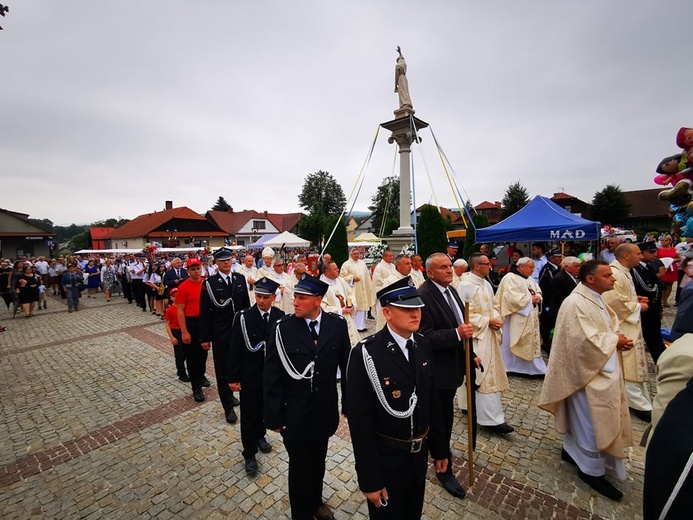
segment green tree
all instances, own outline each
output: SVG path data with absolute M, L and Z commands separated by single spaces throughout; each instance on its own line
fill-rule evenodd
M 629 213 L 630 206 L 627 201 L 625 195 L 618 185 L 609 184 L 603 190 L 596 192 L 592 201 L 592 211 L 591 215 L 593 219 L 602 223 L 614 226 L 620 226 L 624 225 Z
M 85 231 L 74 236 L 70 239 L 68 244 L 68 248 L 74 252 L 83 249 L 88 249 L 90 246 L 90 240 L 88 231 Z
M 341 187 L 330 173 L 321 170 L 307 175 L 298 199 L 300 207 L 306 210 L 311 216 L 318 215 L 333 216 L 340 215 L 344 209 L 346 204 L 346 199 Z
M 309 215 L 303 216 L 299 222 L 298 227 L 299 236 L 310 241 L 313 245 L 317 246 L 321 245 L 324 233 L 326 218 L 323 214 L 316 214 L 314 215 Z
M 400 198 L 400 184 L 399 177 L 392 177 L 386 177 L 378 188 L 376 193 L 372 198 L 372 205 L 368 208 L 374 213 L 373 226 L 379 233 L 384 219 L 387 224 L 387 219 L 394 218 L 397 222 L 395 228 L 400 227 L 398 222 L 400 206 L 399 200 Z M 383 234 L 388 236 L 391 232 L 385 231 Z
M 399 219 L 394 217 L 390 217 L 386 219 L 385 224 L 383 231 L 383 236 L 387 236 L 392 234 L 395 229 L 399 228 Z
M 508 187 L 501 202 L 502 209 L 501 210 L 501 217 L 504 219 L 515 213 L 524 207 L 530 200 L 528 192 L 522 185 L 519 180 Z
M 232 209 L 230 205 L 223 196 L 219 196 L 216 202 L 212 207 L 211 210 L 214 211 L 228 211 Z
M 472 254 L 480 250 L 480 244 L 476 245 L 476 229 L 488 227 L 489 223 L 488 219 L 486 216 L 479 214 L 473 214 L 472 218 L 474 226 L 470 225 L 467 227 L 463 254 L 465 259 L 469 259 Z
M 418 251 L 424 260 L 430 255 L 437 252 L 445 252 L 447 242 L 446 227 L 445 220 L 436 206 L 427 204 L 422 207 L 416 231 L 417 233 Z
M 348 242 L 345 222 L 337 217 L 333 217 L 328 219 L 324 232 L 325 238 L 327 241 L 334 228 L 335 230 L 330 241 L 326 246 L 323 252 L 328 253 L 332 256 L 332 260 L 336 262 L 339 267 L 349 258 L 348 249 Z M 338 221 L 342 224 L 336 226 Z

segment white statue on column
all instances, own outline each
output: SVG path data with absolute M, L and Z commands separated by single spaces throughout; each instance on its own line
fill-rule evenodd
M 406 74 L 407 70 L 406 62 L 399 46 L 397 46 L 397 51 L 399 55 L 396 61 L 395 76 L 395 85 L 394 92 L 399 94 L 400 109 L 405 108 L 413 109 L 412 103 L 409 92 L 408 81 Z

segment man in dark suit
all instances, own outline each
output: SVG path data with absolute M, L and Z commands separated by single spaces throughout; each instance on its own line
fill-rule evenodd
M 338 395 L 336 384 L 337 367 L 345 375 L 351 346 L 346 322 L 341 316 L 321 311 L 320 303 L 328 288 L 326 283 L 313 276 L 306 275 L 294 287 L 294 313 L 279 320 L 270 332 L 264 368 L 264 420 L 267 428 L 281 433 L 289 458 L 289 497 L 293 520 L 328 520 L 334 518 L 328 506 L 323 503 L 322 494 L 328 439 L 335 433 L 339 423 Z M 342 378 L 342 399 L 345 394 L 345 378 Z
M 174 258 L 171 262 L 171 267 L 164 275 L 163 281 L 167 291 L 175 287 L 177 288 L 182 281 L 189 277 L 186 269 L 182 267 L 182 260 L 179 258 Z
M 246 473 L 254 473 L 259 469 L 255 456 L 258 450 L 264 453 L 270 452 L 272 448 L 265 438 L 266 430 L 263 420 L 263 367 L 267 341 L 271 325 L 286 314 L 273 305 L 279 284 L 272 280 L 265 277 L 255 281 L 255 291 L 256 304 L 249 308 L 238 312 L 234 318 L 228 368 L 229 389 L 241 392 L 241 436 Z
M 425 305 L 422 311 L 420 332 L 430 340 L 432 345 L 432 373 L 436 381 L 443 415 L 443 424 L 446 443 L 449 449 L 454 417 L 454 401 L 457 388 L 461 386 L 465 375 L 465 339 L 473 337 L 473 325 L 464 323 L 464 305 L 457 292 L 450 284 L 453 276 L 452 265 L 448 255 L 441 253 L 434 253 L 426 259 L 426 269 L 428 278 L 418 290 Z M 452 464 L 449 456 L 447 471 L 435 473 L 445 489 L 454 496 L 464 498 L 466 493 L 452 474 Z M 472 360 L 477 357 L 471 352 Z
M 384 288 L 377 295 L 387 324 L 380 332 L 365 339 L 355 346 L 349 361 L 346 404 L 359 484 L 360 488 L 368 500 L 370 519 L 416 520 L 422 516 L 428 456 L 429 450 L 435 462 L 436 471 L 444 473 L 447 468 L 449 451 L 443 430 L 441 410 L 431 363 L 431 344 L 424 336 L 416 333 L 420 324 L 422 303 L 412 279 L 408 276 Z
M 539 279 L 538 283 L 542 293 L 543 302 L 541 312 L 539 316 L 540 320 L 540 334 L 542 342 L 542 347 L 546 352 L 550 352 L 551 340 L 551 331 L 555 324 L 555 319 L 552 319 L 552 315 L 550 306 L 551 298 L 551 283 L 553 279 L 560 271 L 561 262 L 563 257 L 560 249 L 556 248 L 545 253 L 547 263 L 544 265 L 539 273 Z
M 232 327 L 235 314 L 250 306 L 249 298 L 244 276 L 238 273 L 231 273 L 231 250 L 227 248 L 221 248 L 214 253 L 218 268 L 218 272 L 203 282 L 200 297 L 200 341 L 204 349 L 209 349 L 211 344 L 214 360 L 215 373 L 219 397 L 224 410 L 226 421 L 233 424 L 237 421 L 237 415 L 233 408 L 239 404 L 229 387 L 227 377 Z
M 562 268 L 553 278 L 551 282 L 551 298 L 549 302 L 550 316 L 552 321 L 551 328 L 554 329 L 558 312 L 563 302 L 572 292 L 579 282 L 578 275 L 581 263 L 579 258 L 572 256 L 568 256 L 563 259 L 561 263 Z

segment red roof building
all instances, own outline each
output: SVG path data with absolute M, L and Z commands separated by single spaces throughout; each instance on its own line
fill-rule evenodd
M 296 234 L 298 225 L 302 217 L 301 213 L 276 214 L 265 211 L 244 210 L 237 213 L 231 209 L 227 211 L 208 211 L 205 215 L 208 220 L 223 230 L 239 245 L 247 245 L 267 234 L 276 234 L 286 231 Z
M 96 250 L 100 250 L 107 249 L 108 235 L 117 229 L 116 228 L 110 227 L 90 227 L 89 230 L 91 249 Z
M 159 242 L 164 247 L 222 247 L 229 234 L 204 217 L 185 206 L 174 208 L 171 201 L 166 201 L 166 209 L 162 211 L 141 215 L 121 226 L 108 235 L 109 248 L 137 248 L 144 247 L 146 243 Z
M 474 207 L 474 208 L 477 213 L 484 216 L 488 219 L 490 225 L 496 224 L 501 221 L 501 214 L 502 206 L 499 201 L 494 202 L 484 201 Z
M 569 212 L 583 218 L 590 219 L 590 204 L 564 192 L 555 193 L 550 199 L 559 206 Z

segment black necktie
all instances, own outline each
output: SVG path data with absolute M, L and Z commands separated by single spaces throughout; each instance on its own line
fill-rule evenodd
M 176 274 L 176 278 L 180 278 L 180 271 L 177 269 L 175 270 Z
M 406 348 L 408 352 L 408 358 L 409 364 L 412 369 L 413 373 L 416 374 L 415 348 L 413 340 L 409 339 L 406 343 Z
M 310 328 L 311 335 L 314 341 L 315 345 L 317 345 L 318 339 L 318 333 L 316 329 L 318 322 L 316 321 L 311 321 L 309 326 Z
M 463 321 L 459 314 L 458 307 L 454 300 L 454 299 L 448 287 L 444 291 L 448 304 L 453 312 L 456 319 L 456 325 L 459 326 Z
M 267 329 L 267 328 L 269 320 L 269 313 L 267 312 L 263 314 L 262 318 L 264 323 L 265 329 L 266 331 Z

